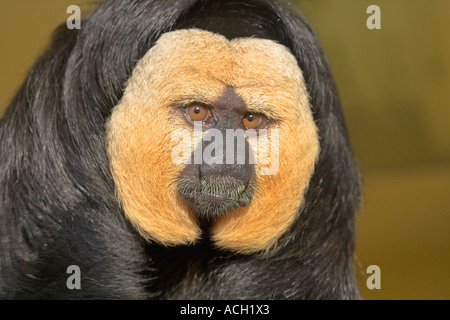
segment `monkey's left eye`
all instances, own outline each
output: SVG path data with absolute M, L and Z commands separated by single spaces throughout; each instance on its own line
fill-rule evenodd
M 267 122 L 267 118 L 260 114 L 251 113 L 245 115 L 242 120 L 242 124 L 244 125 L 245 129 L 262 129 L 266 126 Z

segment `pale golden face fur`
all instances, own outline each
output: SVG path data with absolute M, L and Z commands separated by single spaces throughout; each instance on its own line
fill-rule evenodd
M 166 245 L 192 244 L 201 237 L 202 233 L 195 215 L 177 191 L 177 179 L 185 165 L 175 165 L 171 158 L 172 150 L 178 142 L 171 140 L 171 134 L 177 129 L 191 129 L 177 104 L 181 101 L 197 101 L 211 105 L 230 85 L 245 102 L 249 111 L 262 113 L 272 120 L 268 130 L 268 138 L 273 127 L 279 129 L 279 171 L 273 175 L 259 175 L 262 164 L 256 164 L 256 191 L 249 206 L 235 209 L 214 221 L 211 233 L 213 241 L 218 247 L 242 253 L 250 253 L 271 248 L 295 219 L 313 171 L 319 148 L 317 130 L 311 114 L 307 93 L 302 74 L 295 59 L 287 48 L 270 40 L 247 38 L 228 40 L 223 36 L 196 29 L 169 32 L 163 35 L 151 50 L 139 61 L 129 81 L 122 100 L 114 109 L 107 125 L 107 146 L 113 177 L 116 184 L 118 197 L 128 218 L 146 239 Z M 253 149 L 255 138 L 247 137 L 249 144 Z

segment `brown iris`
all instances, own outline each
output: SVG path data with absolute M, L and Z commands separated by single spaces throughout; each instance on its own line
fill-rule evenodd
M 267 120 L 263 115 L 251 113 L 244 116 L 242 120 L 243 126 L 244 124 L 245 129 L 262 129 L 266 126 L 267 122 Z
M 186 116 L 190 121 L 195 122 L 202 122 L 204 126 L 211 126 L 215 124 L 216 120 L 210 108 L 206 106 L 199 104 L 194 104 L 185 108 L 185 112 Z
M 187 108 L 186 109 L 186 113 L 190 119 L 190 120 L 195 121 L 202 121 L 208 116 L 209 112 L 210 112 L 208 108 L 200 105 L 194 105 Z

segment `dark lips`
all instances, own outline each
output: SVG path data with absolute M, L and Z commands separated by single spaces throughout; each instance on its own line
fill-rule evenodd
M 180 187 L 179 192 L 188 203 L 194 212 L 199 216 L 208 218 L 222 216 L 234 208 L 243 207 L 249 204 L 252 198 L 253 191 L 247 186 L 240 185 L 238 188 L 214 188 L 214 186 L 210 186 L 206 188 L 200 183 L 195 187 L 186 188 Z M 214 192 L 204 189 L 214 189 Z

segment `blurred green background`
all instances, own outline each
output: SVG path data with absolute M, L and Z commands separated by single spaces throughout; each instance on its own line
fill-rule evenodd
M 319 35 L 329 58 L 340 92 L 354 149 L 360 165 L 364 181 L 364 199 L 362 211 L 358 214 L 355 264 L 361 291 L 364 299 L 450 299 L 450 52 L 450 1 L 446 0 L 300 0 L 292 2 L 299 5 Z M 48 45 L 52 30 L 67 19 L 66 7 L 73 4 L 79 5 L 85 14 L 95 3 L 87 0 L 0 0 L 0 115 L 2 114 L 36 58 Z M 366 268 L 373 264 L 381 267 L 381 289 L 368 290 L 366 286 Z M 368 30 L 366 8 L 374 3 L 381 8 L 381 30 Z

